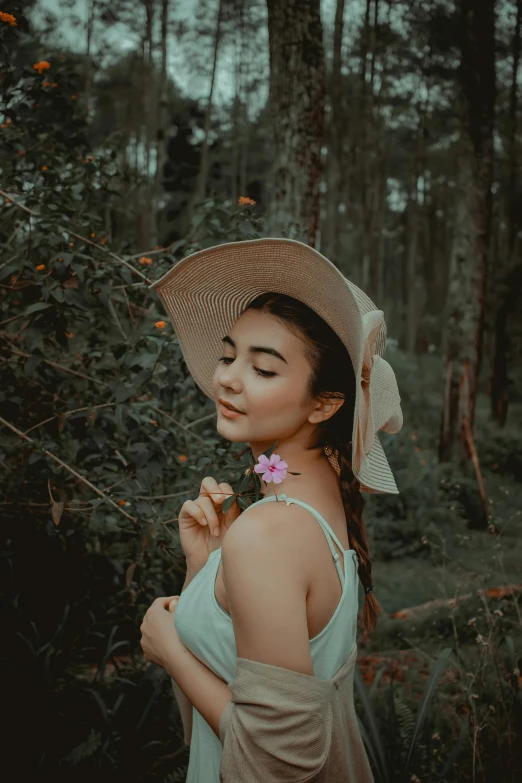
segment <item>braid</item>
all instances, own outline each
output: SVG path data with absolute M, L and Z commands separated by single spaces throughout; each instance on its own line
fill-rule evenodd
M 363 611 L 363 622 L 367 632 L 375 627 L 378 615 L 382 614 L 382 608 L 373 595 L 370 552 L 364 523 L 362 518 L 364 503 L 360 490 L 360 483 L 355 477 L 352 470 L 352 445 L 345 440 L 353 430 L 354 409 L 356 396 L 356 380 L 353 365 L 346 347 L 334 330 L 314 310 L 298 300 L 277 292 L 266 292 L 254 298 L 246 308 L 269 313 L 281 321 L 302 340 L 311 369 L 309 380 L 304 396 L 304 404 L 308 405 L 313 400 L 343 400 L 342 404 L 334 414 L 317 425 L 307 449 L 323 449 L 326 456 L 334 454 L 340 469 L 339 482 L 349 536 L 359 561 L 358 574 L 365 591 Z
M 359 578 L 365 590 L 365 598 L 363 608 L 363 624 L 368 632 L 375 627 L 378 617 L 382 612 L 382 608 L 372 592 L 373 588 L 372 584 L 370 551 L 363 519 L 364 500 L 360 488 L 360 483 L 355 477 L 352 471 L 352 444 L 338 446 L 337 458 L 340 469 L 339 479 L 342 498 L 346 514 L 347 528 L 352 547 L 356 552 L 359 562 L 358 572 Z

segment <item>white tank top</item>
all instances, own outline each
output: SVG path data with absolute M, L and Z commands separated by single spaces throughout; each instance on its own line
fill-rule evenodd
M 232 621 L 230 616 L 219 604 L 215 596 L 215 582 L 221 559 L 221 547 L 211 553 L 205 566 L 201 569 L 180 596 L 175 613 L 175 627 L 182 641 L 197 658 L 228 684 L 235 676 L 237 655 Z M 251 506 L 279 499 L 299 505 L 311 512 L 323 529 L 343 587 L 341 598 L 332 617 L 325 628 L 309 642 L 315 676 L 321 679 L 330 679 L 342 664 L 348 660 L 356 642 L 358 603 L 358 559 L 354 549 L 344 550 L 334 532 L 322 516 L 305 502 L 281 494 L 261 499 Z M 193 706 L 192 734 L 186 783 L 219 783 L 219 773 L 222 751 L 221 742 L 199 712 Z M 338 561 L 340 557 L 333 544 L 332 539 L 343 553 L 344 561 L 344 574 Z

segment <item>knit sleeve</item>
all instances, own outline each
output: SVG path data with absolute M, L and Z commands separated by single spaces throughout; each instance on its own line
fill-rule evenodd
M 236 677 L 229 685 L 232 695 L 221 716 L 219 728 L 220 739 L 223 749 L 220 770 L 220 783 L 252 783 L 281 780 L 287 783 L 322 783 L 322 771 L 329 753 L 332 729 L 331 689 L 330 682 L 287 669 L 238 658 Z

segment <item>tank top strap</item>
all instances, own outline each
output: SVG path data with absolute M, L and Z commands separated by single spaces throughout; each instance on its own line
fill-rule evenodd
M 280 493 L 278 497 L 272 496 L 265 497 L 258 501 L 252 505 L 258 505 L 265 502 L 280 500 L 286 502 L 288 506 L 293 503 L 299 505 L 309 511 L 319 523 L 322 528 L 326 538 L 342 584 L 343 582 L 343 572 L 339 563 L 339 555 L 332 542 L 332 538 L 343 553 L 351 553 L 355 554 L 355 550 L 345 550 L 334 532 L 324 518 L 311 506 L 303 501 L 288 497 L 285 493 Z

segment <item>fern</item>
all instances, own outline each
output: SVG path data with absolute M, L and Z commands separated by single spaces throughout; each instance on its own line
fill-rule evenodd
M 102 745 L 101 736 L 98 732 L 92 729 L 87 739 L 82 742 L 60 761 L 60 764 L 66 764 L 72 766 L 77 764 L 98 751 Z
M 188 767 L 189 766 L 185 764 L 169 774 L 165 779 L 164 777 L 163 783 L 181 783 L 185 780 L 187 772 Z
M 406 754 L 409 747 L 413 731 L 415 720 L 413 712 L 403 700 L 399 696 L 395 695 L 394 698 L 394 702 L 396 721 L 398 727 L 399 739 L 402 752 Z

